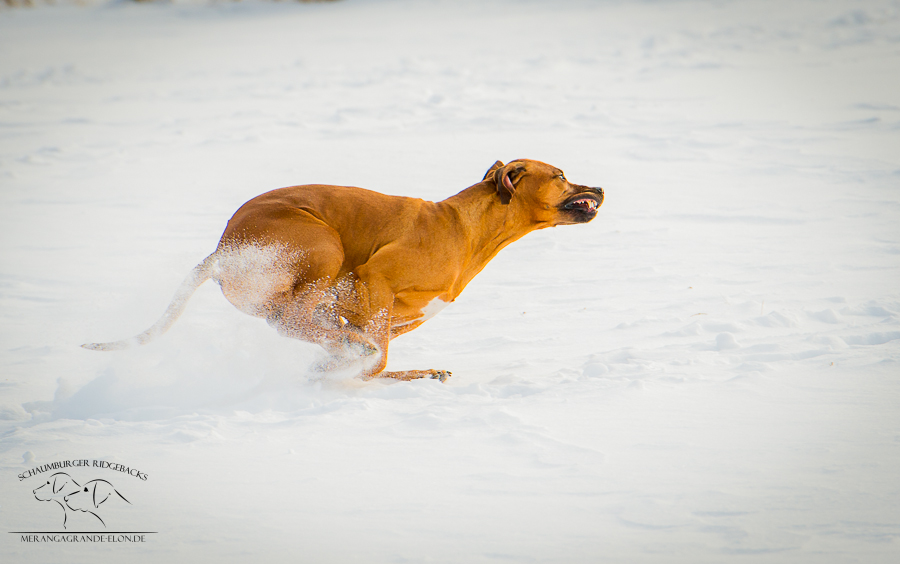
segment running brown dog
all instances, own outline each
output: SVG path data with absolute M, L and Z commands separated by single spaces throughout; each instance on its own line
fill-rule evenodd
M 353 186 L 305 185 L 272 190 L 247 202 L 230 219 L 216 251 L 195 268 L 182 285 L 163 317 L 146 332 L 125 341 L 82 345 L 92 350 L 113 350 L 144 343 L 166 331 L 179 316 L 196 288 L 210 277 L 219 284 L 226 298 L 240 310 L 267 320 L 284 335 L 320 345 L 332 355 L 324 370 L 348 365 L 363 356 L 372 358 L 359 374 L 366 379 L 375 377 L 409 380 L 427 377 L 445 380 L 451 373 L 439 369 L 386 372 L 388 341 L 419 326 L 451 302 L 501 249 L 532 231 L 557 225 L 587 223 L 595 217 L 604 198 L 603 190 L 570 183 L 558 168 L 535 160 L 517 160 L 505 165 L 498 160 L 487 172 L 482 181 L 441 202 L 386 195 Z

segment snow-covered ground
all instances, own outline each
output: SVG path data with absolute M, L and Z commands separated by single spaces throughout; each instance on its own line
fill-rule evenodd
M 194 3 L 62 5 L 0 11 L 0 560 L 4 562 L 483 562 L 884 563 L 900 561 L 900 3 L 889 1 L 680 1 L 348 0 L 324 3 Z M 574 182 L 605 187 L 607 200 L 594 223 L 535 232 L 502 252 L 449 309 L 392 344 L 389 369 L 436 368 L 454 372 L 447 384 L 310 378 L 319 349 L 280 337 L 263 322 L 235 311 L 212 282 L 201 288 L 174 329 L 147 347 L 112 353 L 85 351 L 79 343 L 130 337 L 155 322 L 188 270 L 213 250 L 229 215 L 246 200 L 271 188 L 302 183 L 352 184 L 388 193 L 442 199 L 478 181 L 494 160 L 536 158 L 561 167 Z M 77 484 L 106 479 L 131 505 L 113 496 L 98 509 L 106 528 L 88 513 L 63 509 L 31 493 L 57 470 L 36 471 L 51 463 L 82 460 L 92 467 L 61 467 Z M 143 543 L 79 541 L 28 542 L 22 532 L 65 531 L 147 532 Z

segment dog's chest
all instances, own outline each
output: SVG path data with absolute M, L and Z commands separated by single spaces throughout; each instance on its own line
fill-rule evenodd
M 418 320 L 425 321 L 432 318 L 445 308 L 450 303 L 443 301 L 440 297 L 436 297 L 429 302 L 421 311 L 421 316 Z
M 422 306 L 417 306 L 404 301 L 395 304 L 395 314 L 392 321 L 392 326 L 397 327 L 402 327 L 417 322 L 423 322 L 428 320 L 436 315 L 447 306 L 450 302 L 445 301 L 439 296 L 433 298 Z

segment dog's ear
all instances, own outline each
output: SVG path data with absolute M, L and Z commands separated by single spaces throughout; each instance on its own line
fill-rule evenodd
M 98 480 L 93 487 L 93 494 L 92 499 L 94 507 L 97 508 L 109 498 L 113 492 L 118 493 L 110 483 L 100 480 Z
M 486 181 L 493 177 L 495 172 L 500 168 L 504 166 L 502 162 L 498 160 L 491 166 L 485 174 L 482 181 Z
M 496 183 L 498 194 L 503 204 L 508 204 L 512 196 L 516 189 L 516 185 L 521 178 L 525 170 L 525 165 L 520 162 L 513 162 L 498 168 L 494 173 L 494 179 Z

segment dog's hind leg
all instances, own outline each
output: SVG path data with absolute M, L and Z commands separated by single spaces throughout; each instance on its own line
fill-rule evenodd
M 333 357 L 325 364 L 337 367 L 376 353 L 379 349 L 354 324 L 341 319 L 338 304 L 353 294 L 347 291 L 349 276 L 338 280 L 345 258 L 340 236 L 334 229 L 304 210 L 293 210 L 276 217 L 258 218 L 253 225 L 253 239 L 247 241 L 248 232 L 235 229 L 220 244 L 220 251 L 234 256 L 232 268 L 224 269 L 217 278 L 227 299 L 244 312 L 262 317 L 282 335 L 322 346 Z M 244 257 L 254 254 L 259 256 L 249 261 Z
M 361 357 L 369 356 L 378 352 L 378 348 L 367 336 L 364 331 L 342 318 L 334 293 L 334 289 L 322 282 L 307 285 L 295 299 L 281 305 L 267 320 L 281 335 L 321 345 L 332 357 L 323 365 L 329 369 L 342 367 Z

